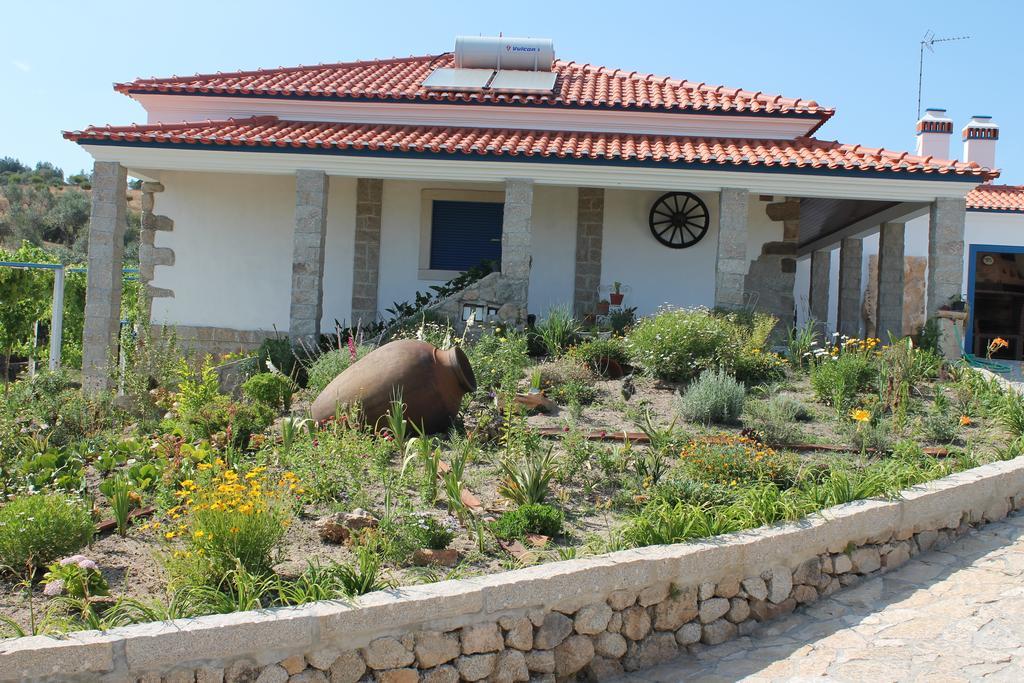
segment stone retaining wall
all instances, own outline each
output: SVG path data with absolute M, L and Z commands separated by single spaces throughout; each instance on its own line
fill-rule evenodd
M 258 683 L 390 681 L 503 681 L 604 679 L 744 635 L 763 622 L 902 563 L 918 553 L 947 543 L 974 525 L 1003 518 L 1013 509 L 1024 509 L 1024 458 L 984 466 L 911 489 L 896 501 L 867 500 L 838 506 L 803 520 L 687 544 L 643 548 L 470 579 L 396 589 L 364 596 L 354 605 L 326 601 L 300 607 L 220 615 L 68 635 L 64 638 L 32 637 L 0 642 L 0 680 L 133 681 Z

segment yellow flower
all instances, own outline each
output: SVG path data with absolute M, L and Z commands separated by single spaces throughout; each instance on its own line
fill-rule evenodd
M 207 534 L 202 530 L 198 530 L 192 535 L 197 539 L 200 539 Z
M 166 540 L 170 540 L 174 538 L 176 534 L 173 532 L 166 532 L 165 535 Z
M 203 462 L 197 465 L 197 469 L 204 471 L 212 468 L 212 464 Z
M 866 422 L 870 420 L 871 415 L 869 411 L 862 409 L 855 409 L 850 413 L 850 417 L 855 421 L 860 422 Z

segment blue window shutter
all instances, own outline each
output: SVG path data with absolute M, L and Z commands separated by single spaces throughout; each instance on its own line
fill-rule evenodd
M 432 205 L 430 260 L 430 269 L 464 271 L 488 260 L 501 262 L 501 241 L 503 217 L 503 203 L 435 200 Z

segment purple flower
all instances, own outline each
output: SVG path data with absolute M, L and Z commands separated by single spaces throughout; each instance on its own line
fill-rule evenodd
M 48 597 L 53 597 L 61 595 L 63 592 L 65 583 L 63 579 L 56 579 L 47 583 L 43 591 L 43 594 Z
M 85 558 L 77 563 L 78 567 L 88 570 L 98 570 L 98 566 L 92 559 Z
M 79 563 L 88 559 L 85 556 L 78 554 L 71 556 L 67 557 L 60 560 L 60 565 L 65 566 L 65 565 L 74 564 L 79 565 Z

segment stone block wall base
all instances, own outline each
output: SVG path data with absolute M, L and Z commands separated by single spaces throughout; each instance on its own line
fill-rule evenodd
M 281 336 L 278 332 L 271 330 L 240 330 L 228 328 L 178 325 L 166 327 L 154 324 L 150 326 L 151 334 L 155 337 L 159 337 L 165 333 L 173 331 L 177 338 L 179 348 L 187 354 L 200 357 L 208 354 L 217 357 L 239 352 L 246 352 L 254 350 L 266 339 Z
M 744 281 L 744 289 L 750 297 L 756 296 L 756 310 L 771 314 L 780 320 L 772 336 L 783 334 L 795 324 L 795 301 L 793 293 L 795 284 L 796 264 L 796 242 L 769 242 L 763 245 L 761 255 L 751 263 Z

